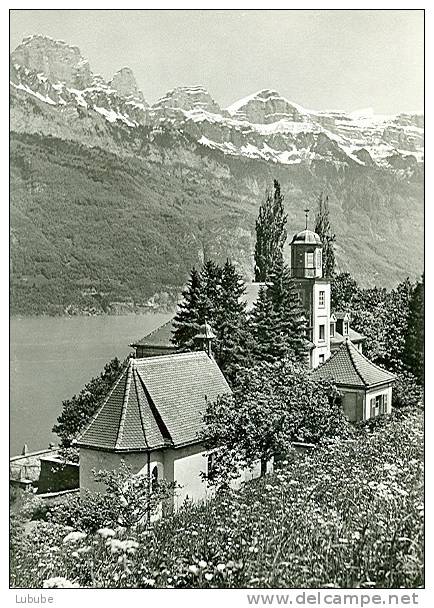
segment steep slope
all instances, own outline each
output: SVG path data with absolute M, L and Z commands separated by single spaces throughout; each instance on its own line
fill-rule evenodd
M 173 301 L 193 265 L 210 255 L 222 262 L 229 255 L 238 265 L 246 278 L 251 278 L 255 217 L 266 188 L 279 178 L 286 196 L 289 235 L 301 226 L 304 206 L 313 208 L 320 190 L 328 192 L 338 249 L 339 268 L 350 271 L 364 284 L 392 285 L 406 276 L 416 276 L 423 268 L 423 116 L 376 117 L 365 112 L 354 115 L 308 111 L 265 88 L 223 110 L 202 86 L 187 86 L 174 89 L 152 106 L 147 104 L 129 68 L 119 70 L 108 83 L 93 73 L 77 48 L 36 35 L 25 40 L 11 56 L 11 204 L 12 310 L 19 313 L 133 309 L 144 304 L 163 305 Z

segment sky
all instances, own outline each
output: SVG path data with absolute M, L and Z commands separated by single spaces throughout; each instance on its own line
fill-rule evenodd
M 424 53 L 423 10 L 154 10 L 12 10 L 10 20 L 11 51 L 29 34 L 43 34 L 79 47 L 84 57 L 89 60 L 92 71 L 108 79 L 121 67 L 128 66 L 133 70 L 138 84 L 148 102 L 153 103 L 170 89 L 182 85 L 204 85 L 222 108 L 262 88 L 274 89 L 288 99 L 308 109 L 353 111 L 369 108 L 380 114 L 423 111 Z

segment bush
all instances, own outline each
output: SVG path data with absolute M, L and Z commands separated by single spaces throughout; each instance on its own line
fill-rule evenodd
M 403 372 L 396 375 L 396 381 L 393 387 L 392 402 L 392 406 L 395 408 L 423 408 L 424 404 L 424 394 L 423 387 L 418 382 L 416 378 L 409 372 Z

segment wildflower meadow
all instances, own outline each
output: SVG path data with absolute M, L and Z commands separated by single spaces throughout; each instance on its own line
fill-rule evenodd
M 219 491 L 214 499 L 199 505 L 187 504 L 177 513 L 150 525 L 104 526 L 90 533 L 79 519 L 71 527 L 57 522 L 55 517 L 38 520 L 31 530 L 26 530 L 26 520 L 19 513 L 12 518 L 11 541 L 11 586 L 25 588 L 80 587 L 115 588 L 312 588 L 317 587 L 354 588 L 415 588 L 423 585 L 423 414 L 419 411 L 405 412 L 401 410 L 373 425 L 361 427 L 352 439 L 328 441 L 305 453 L 294 452 L 276 466 L 274 473 L 245 484 L 240 491 Z

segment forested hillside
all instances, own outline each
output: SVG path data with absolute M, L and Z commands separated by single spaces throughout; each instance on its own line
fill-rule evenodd
M 411 177 L 354 164 L 340 167 L 330 162 L 317 161 L 309 165 L 275 165 L 255 159 L 233 158 L 200 146 L 189 137 L 176 131 L 144 129 L 132 139 L 125 126 L 110 125 L 110 139 L 122 147 L 123 154 L 43 135 L 11 133 L 11 208 L 12 312 L 61 314 L 68 310 L 116 311 L 121 303 L 131 309 L 147 303 L 170 304 L 184 283 L 191 267 L 209 256 L 221 262 L 229 255 L 247 279 L 251 278 L 254 224 L 258 207 L 274 177 L 280 180 L 284 194 L 290 235 L 301 227 L 305 205 L 315 208 L 318 193 L 323 190 L 329 194 L 332 221 L 337 237 L 338 268 L 349 271 L 363 284 L 392 286 L 407 275 L 414 277 L 422 271 L 423 193 L 421 175 L 416 171 Z

